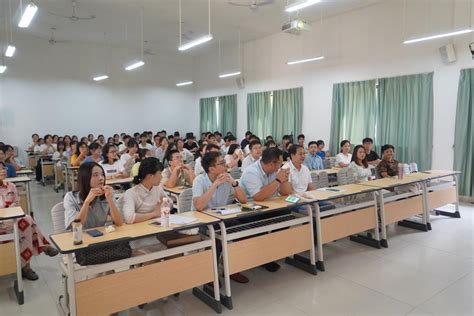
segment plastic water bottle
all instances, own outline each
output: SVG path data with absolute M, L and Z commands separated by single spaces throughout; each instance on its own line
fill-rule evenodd
M 79 245 L 83 243 L 83 227 L 80 219 L 75 219 L 72 224 L 73 238 L 73 244 L 75 245 Z
M 399 163 L 398 166 L 398 179 L 403 179 L 403 164 Z
M 161 227 L 164 228 L 168 228 L 170 225 L 170 214 L 171 208 L 168 201 L 166 197 L 164 198 L 163 198 L 161 206 Z
M 404 175 L 410 174 L 410 168 L 409 164 L 405 163 L 404 165 L 403 163 L 403 171 Z

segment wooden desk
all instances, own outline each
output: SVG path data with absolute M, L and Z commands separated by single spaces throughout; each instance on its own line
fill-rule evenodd
M 110 179 L 106 180 L 106 184 L 109 185 L 129 184 L 131 184 L 133 181 L 133 177 L 128 177 L 126 178 L 120 178 Z
M 430 227 L 429 218 L 429 211 L 433 210 L 436 215 L 440 215 L 457 218 L 461 217 L 459 210 L 458 178 L 460 171 L 455 171 L 433 170 L 424 171 L 424 172 L 408 174 L 407 177 L 418 178 L 424 180 L 423 184 L 427 200 L 428 216 L 428 224 Z M 451 177 L 453 183 L 447 185 L 438 185 L 432 180 L 437 180 L 446 177 Z M 435 209 L 448 204 L 455 204 L 455 213 Z
M 40 162 L 42 174 L 42 178 L 41 181 L 43 186 L 47 185 L 46 184 L 46 178 L 49 177 L 53 177 L 54 175 L 54 162 L 50 159 L 52 159 L 52 155 L 46 155 L 44 156 L 40 156 Z
M 30 175 L 34 173 L 32 169 L 24 168 L 26 169 L 20 169 L 22 170 L 16 171 L 17 176 L 18 175 Z
M 382 242 L 382 246 L 388 247 L 386 228 L 388 224 L 397 223 L 401 226 L 407 227 L 427 232 L 431 228 L 428 224 L 428 218 L 426 196 L 424 190 L 417 192 L 409 192 L 399 193 L 385 197 L 382 189 L 392 189 L 398 187 L 419 183 L 424 187 L 422 183 L 423 179 L 415 177 L 409 175 L 405 175 L 402 180 L 394 177 L 379 179 L 362 183 L 364 185 L 374 187 L 380 189 L 378 196 L 378 202 L 380 210 Z M 408 219 L 418 215 L 422 215 L 422 223 L 408 220 Z
M 83 245 L 73 245 L 72 232 L 52 235 L 51 240 L 61 253 L 66 256 L 66 264 L 61 266 L 67 277 L 67 294 L 63 297 L 69 297 L 69 305 L 60 299 L 60 305 L 64 312 L 74 315 L 111 314 L 192 288 L 194 294 L 217 312 L 221 312 L 220 299 L 218 293 L 219 285 L 214 231 L 213 224 L 217 223 L 219 219 L 197 212 L 187 212 L 179 215 L 197 218 L 197 222 L 184 226 L 175 226 L 165 229 L 160 226 L 150 224 L 153 220 L 140 223 L 116 227 L 116 231 L 107 234 L 102 227 L 96 229 L 104 232 L 103 236 L 93 238 L 84 233 Z M 73 262 L 73 253 L 81 249 L 96 247 L 118 241 L 129 241 L 170 232 L 202 226 L 207 226 L 210 233 L 208 238 L 198 242 L 146 254 L 108 263 L 78 268 Z M 214 281 L 214 290 L 216 294 L 212 297 L 197 287 Z M 135 269 L 128 269 L 133 265 Z M 118 270 L 122 272 L 112 272 Z
M 337 175 L 337 173 L 340 169 L 341 168 L 337 168 L 333 167 L 334 168 L 326 169 L 316 170 L 312 170 L 311 173 L 315 173 L 317 174 L 321 172 L 325 172 L 329 175 Z
M 8 243 L 0 244 L 0 275 L 6 275 L 16 273 L 16 279 L 14 282 L 14 291 L 17 298 L 18 304 L 23 305 L 24 303 L 24 292 L 23 288 L 21 260 L 19 235 L 18 220 L 26 215 L 20 207 L 12 207 L 10 208 L 6 208 L 0 209 L 0 221 L 7 220 L 13 220 L 13 233 L 10 234 L 0 235 L 0 242 L 11 241 L 15 241 L 12 243 Z
M 312 195 L 317 202 L 313 204 L 315 211 L 316 237 L 315 241 L 317 248 L 318 259 L 317 266 L 319 270 L 325 271 L 324 260 L 323 245 L 330 242 L 350 236 L 350 240 L 380 249 L 379 224 L 377 210 L 377 201 L 375 193 L 378 189 L 356 184 L 340 185 L 330 188 L 340 190 L 339 192 L 330 191 L 314 190 L 307 193 Z M 338 199 L 349 199 L 355 196 L 354 200 L 346 203 L 336 204 L 334 209 L 321 211 L 319 201 L 328 201 Z M 356 235 L 370 230 L 374 230 L 375 239 L 360 235 Z M 357 199 L 356 195 L 372 194 L 372 198 L 366 199 Z
M 30 184 L 32 180 L 31 178 L 25 175 L 20 176 L 8 178 L 5 180 L 12 183 L 14 183 L 15 185 L 20 184 L 24 184 L 26 189 L 26 204 L 23 203 L 21 198 L 20 200 L 21 205 L 22 203 L 22 207 L 26 214 L 33 216 L 34 212 L 33 210 L 31 197 Z
M 256 267 L 285 257 L 285 262 L 312 274 L 317 275 L 314 243 L 313 242 L 313 217 L 311 207 L 307 204 L 293 204 L 284 201 L 285 197 L 280 197 L 267 201 L 254 203 L 269 207 L 265 209 L 228 215 L 224 216 L 211 210 L 203 212 L 220 219 L 220 229 L 216 233 L 216 238 L 221 241 L 224 272 L 224 294 L 221 298 L 223 305 L 230 309 L 233 309 L 231 290 L 230 275 Z M 262 219 L 255 219 L 249 217 L 273 213 L 279 210 L 295 208 L 299 206 L 306 208 L 308 214 L 293 213 L 286 215 L 277 215 Z M 301 258 L 298 254 L 310 250 L 310 259 Z M 231 205 L 227 207 L 238 207 L 238 205 Z

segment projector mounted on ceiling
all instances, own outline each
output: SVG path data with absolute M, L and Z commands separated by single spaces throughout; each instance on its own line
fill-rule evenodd
M 282 31 L 291 34 L 296 35 L 300 35 L 302 31 L 311 31 L 312 28 L 310 24 L 309 24 L 304 21 L 296 19 L 282 26 Z

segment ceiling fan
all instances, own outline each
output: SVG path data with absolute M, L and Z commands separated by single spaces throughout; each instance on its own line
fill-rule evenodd
M 259 7 L 272 4 L 274 3 L 274 0 L 247 0 L 243 1 L 233 0 L 229 0 L 228 2 L 230 5 L 243 7 L 247 7 L 251 10 L 253 11 L 258 9 Z
M 57 29 L 54 27 L 50 28 L 51 31 L 51 35 L 48 41 L 48 42 L 50 45 L 54 45 L 60 43 L 65 43 L 69 41 L 60 40 L 56 40 L 54 34 L 54 33 Z
M 76 11 L 77 9 L 77 2 L 76 0 L 72 0 L 72 14 L 71 16 L 67 16 L 63 15 L 48 11 L 48 13 L 54 16 L 65 18 L 66 18 L 74 22 L 76 22 L 82 20 L 92 20 L 96 18 L 96 15 L 92 14 L 91 14 L 87 16 L 78 16 Z

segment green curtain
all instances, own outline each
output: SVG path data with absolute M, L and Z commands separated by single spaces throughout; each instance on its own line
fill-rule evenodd
M 234 135 L 236 135 L 237 115 L 237 95 L 236 94 L 232 95 L 223 96 L 219 97 L 219 126 L 218 130 L 224 135 L 230 131 Z
M 200 98 L 200 129 L 201 133 L 204 132 L 211 131 L 213 132 L 217 130 L 217 124 L 216 101 L 216 97 L 209 98 Z
M 376 120 L 376 80 L 369 80 L 364 81 L 334 84 L 333 89 L 332 112 L 330 138 L 330 150 L 334 155 L 340 152 L 340 142 L 345 139 L 350 141 L 355 144 L 360 144 L 363 138 L 368 137 L 375 138 Z
M 392 144 L 395 148 L 395 156 L 397 160 L 404 163 L 417 162 L 419 170 L 427 170 L 431 168 L 432 156 L 433 130 L 433 73 L 411 75 L 379 79 L 378 94 L 377 139 L 377 143 L 381 145 L 386 144 Z
M 454 152 L 454 170 L 463 172 L 459 177 L 459 195 L 474 197 L 474 186 L 473 182 L 474 166 L 474 149 L 474 100 L 473 96 L 474 92 L 474 69 L 462 69 L 460 75 L 457 102 L 455 129 Z
M 297 135 L 301 134 L 302 130 L 303 102 L 303 87 L 273 91 L 272 124 L 272 134 L 275 140 L 278 141 L 282 139 L 283 135 L 294 135 L 294 139 L 296 140 Z
M 260 92 L 256 93 L 251 93 L 247 94 L 247 122 L 248 130 L 255 134 L 260 138 L 263 139 L 272 133 L 272 105 L 270 99 L 270 92 Z

